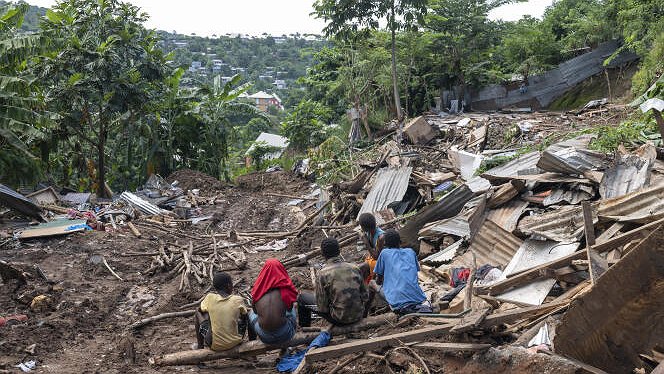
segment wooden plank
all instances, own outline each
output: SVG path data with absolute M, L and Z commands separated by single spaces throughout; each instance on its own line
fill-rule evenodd
M 484 350 L 489 348 L 493 345 L 489 344 L 473 343 L 454 343 L 432 342 L 421 343 L 415 344 L 411 347 L 417 348 L 434 350 L 442 352 L 471 352 Z
M 596 242 L 599 243 L 605 242 L 610 239 L 614 237 L 618 232 L 624 228 L 625 224 L 622 222 L 616 222 L 606 230 L 598 237 L 596 238 Z
M 536 317 L 556 309 L 569 303 L 568 301 L 564 302 L 554 303 L 549 303 L 538 306 L 519 308 L 503 312 L 490 315 L 486 317 L 480 326 L 483 328 L 489 328 L 507 323 L 508 324 L 524 319 Z
M 585 200 L 582 204 L 584 223 L 584 228 L 586 240 L 586 248 L 589 270 L 591 281 L 594 284 L 599 277 L 609 268 L 606 259 L 602 258 L 597 251 L 592 248 L 595 243 L 595 238 L 594 227 L 592 217 L 592 209 L 590 203 Z
M 551 261 L 514 276 L 488 286 L 479 286 L 475 288 L 477 294 L 483 294 L 490 293 L 491 295 L 495 295 L 503 293 L 514 287 L 527 283 L 534 280 L 551 276 L 554 270 L 570 265 L 573 260 L 583 259 L 586 258 L 586 251 L 580 250 L 556 260 Z
M 654 230 L 663 224 L 664 224 L 664 218 L 656 221 L 652 222 L 630 231 L 615 237 L 604 242 L 593 245 L 593 249 L 597 251 L 598 253 L 602 253 L 619 247 L 628 243 L 638 236 Z
M 476 329 L 479 325 L 487 316 L 493 309 L 489 307 L 478 311 L 474 313 L 468 314 L 454 327 L 449 332 L 453 334 L 457 334 L 469 331 Z
M 83 227 L 72 229 L 68 229 L 71 227 L 85 224 L 87 222 L 84 220 L 62 220 L 62 222 L 54 222 L 47 224 L 43 227 L 37 226 L 37 228 L 27 229 L 20 233 L 18 237 L 22 239 L 60 235 L 69 234 L 75 232 L 83 231 L 86 229 Z
M 400 345 L 404 343 L 423 340 L 440 336 L 448 333 L 454 325 L 450 324 L 446 325 L 429 327 L 411 331 L 379 337 L 371 339 L 365 339 L 358 341 L 325 347 L 308 352 L 305 357 L 309 363 L 316 361 L 323 360 L 357 352 L 379 349 L 384 347 Z

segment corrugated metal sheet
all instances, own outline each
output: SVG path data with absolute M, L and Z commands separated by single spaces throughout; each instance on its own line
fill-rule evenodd
M 506 279 L 508 275 L 531 269 L 542 264 L 555 260 L 575 252 L 579 246 L 579 242 L 564 244 L 551 241 L 543 241 L 527 239 L 521 246 L 505 268 L 502 279 Z M 555 279 L 541 279 L 495 296 L 501 300 L 515 302 L 520 304 L 537 305 L 541 304 L 555 283 Z
M 478 266 L 485 264 L 497 266 L 503 266 L 508 263 L 522 244 L 522 240 L 505 230 L 490 220 L 485 220 L 483 225 L 473 239 L 468 251 L 463 255 L 461 260 L 465 263 L 471 259 L 470 251 L 474 252 L 476 256 Z
M 451 218 L 437 221 L 427 224 L 420 230 L 418 234 L 420 237 L 431 238 L 437 238 L 446 235 L 454 235 L 460 237 L 470 237 L 470 227 L 467 218 L 458 216 Z
M 89 202 L 91 195 L 91 193 L 76 193 L 72 192 L 60 197 L 60 199 L 64 202 L 70 203 L 75 205 L 82 204 Z
M 565 206 L 557 210 L 541 214 L 529 216 L 522 218 L 517 227 L 518 232 L 524 235 L 538 235 L 548 239 L 560 242 L 569 243 L 578 241 L 583 236 L 584 230 L 584 220 L 581 206 Z M 593 222 L 597 222 L 597 211 L 598 203 L 592 204 L 593 216 Z
M 386 209 L 391 202 L 401 201 L 408 187 L 412 167 L 401 167 L 399 168 L 386 168 L 380 169 L 377 173 L 374 184 L 366 198 L 358 214 L 358 216 L 364 213 L 370 213 Z
M 459 240 L 451 245 L 423 259 L 422 262 L 426 264 L 435 265 L 445 263 L 451 261 L 455 256 L 457 251 L 463 242 L 463 240 Z
M 487 217 L 487 219 L 492 221 L 505 230 L 511 233 L 515 231 L 520 217 L 522 216 L 529 203 L 519 199 L 514 199 L 498 208 L 489 210 Z
M 623 155 L 614 166 L 605 171 L 599 187 L 599 192 L 602 199 L 608 199 L 621 196 L 640 189 L 649 184 L 650 176 L 650 172 L 653 164 L 651 159 L 642 158 L 637 155 Z
M 651 222 L 664 217 L 664 184 L 655 186 L 635 191 L 623 196 L 611 199 L 600 201 L 598 214 L 600 218 L 621 221 L 643 223 Z
M 467 238 L 472 237 L 479 229 L 483 218 L 486 205 L 486 195 L 481 195 L 472 199 L 466 203 L 459 214 L 455 217 L 444 219 L 426 224 L 417 234 L 421 237 L 437 238 L 447 234 Z
M 586 190 L 558 188 L 557 188 L 552 190 L 551 194 L 545 197 L 542 202 L 545 207 L 562 203 L 566 203 L 572 205 L 576 205 L 583 201 L 590 200 L 594 195 L 594 193 L 591 193 Z
M 456 216 L 462 209 L 465 203 L 469 201 L 474 195 L 466 185 L 461 185 L 443 196 L 440 201 L 432 205 L 425 207 L 409 220 L 408 220 L 400 231 L 402 244 L 414 248 L 418 247 L 419 243 L 417 239 L 419 230 L 427 223 L 446 218 Z
M 0 183 L 0 203 L 10 208 L 27 216 L 43 220 L 40 215 L 41 209 L 31 201 L 22 195 L 10 188 Z
M 491 181 L 497 181 L 511 180 L 514 176 L 532 174 L 536 174 L 541 171 L 536 167 L 540 157 L 540 152 L 535 151 L 530 153 L 525 154 L 500 166 L 491 169 L 482 174 L 481 176 Z
M 572 147 L 569 147 L 556 150 L 547 150 L 543 152 L 537 164 L 537 166 L 543 170 L 548 171 L 576 175 L 580 175 L 589 170 L 596 170 L 601 169 L 605 161 L 605 156 L 603 153 Z
M 125 191 L 120 195 L 120 199 L 125 201 L 141 211 L 142 213 L 152 215 L 157 215 L 167 212 L 148 201 L 142 199 L 134 194 L 130 192 Z

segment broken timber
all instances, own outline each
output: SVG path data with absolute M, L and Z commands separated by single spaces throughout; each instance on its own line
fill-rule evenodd
M 424 340 L 437 337 L 448 333 L 454 325 L 449 324 L 438 326 L 428 327 L 416 330 L 369 339 L 352 342 L 331 346 L 319 348 L 306 354 L 305 357 L 308 362 L 323 360 L 361 351 L 373 350 L 385 347 L 399 345 L 410 342 Z
M 475 288 L 475 294 L 487 294 L 494 295 L 502 293 L 516 287 L 537 279 L 547 277 L 556 269 L 570 265 L 573 260 L 587 259 L 587 252 L 584 250 L 580 250 L 556 260 L 541 265 L 531 269 L 517 274 L 506 279 L 487 286 L 479 286 Z M 608 251 L 628 243 L 634 239 L 646 233 L 654 230 L 658 227 L 664 224 L 664 218 L 648 224 L 614 237 L 601 243 L 592 246 L 592 249 L 600 253 Z
M 589 202 L 585 201 L 582 204 L 584 223 L 584 228 L 586 240 L 586 248 L 590 275 L 593 285 L 599 277 L 609 268 L 606 259 L 602 258 L 596 250 L 591 247 L 595 244 L 595 238 L 594 227 L 592 217 L 592 209 Z
M 277 350 L 287 346 L 294 346 L 302 344 L 308 344 L 319 335 L 319 331 L 312 333 L 298 333 L 288 342 L 282 345 L 268 345 L 258 341 L 252 341 L 243 343 L 236 347 L 225 351 L 213 351 L 209 349 L 182 351 L 155 357 L 149 359 L 150 364 L 162 366 L 197 364 L 202 362 L 215 360 L 225 358 L 233 358 L 258 355 L 273 350 Z M 334 336 L 355 332 L 396 322 L 396 316 L 391 313 L 386 315 L 380 315 L 367 318 L 355 324 L 346 326 L 335 326 L 329 332 Z
M 471 352 L 484 350 L 489 348 L 493 345 L 489 344 L 477 343 L 454 343 L 432 342 L 425 342 L 412 345 L 413 348 L 417 348 L 435 350 L 441 352 Z

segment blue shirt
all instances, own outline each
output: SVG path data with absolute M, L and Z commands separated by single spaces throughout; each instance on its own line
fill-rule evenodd
M 392 309 L 396 310 L 412 304 L 420 304 L 426 300 L 426 296 L 423 292 L 418 283 L 418 278 L 419 264 L 415 252 L 410 248 L 384 248 L 380 254 L 375 267 L 374 272 L 379 275 L 383 276 L 383 285 L 382 289 L 386 299 Z

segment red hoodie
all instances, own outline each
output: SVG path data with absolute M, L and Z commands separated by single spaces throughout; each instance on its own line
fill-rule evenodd
M 287 309 L 290 309 L 297 298 L 297 291 L 290 278 L 284 266 L 277 259 L 271 258 L 272 259 L 267 259 L 256 280 L 251 291 L 251 294 L 254 304 L 266 293 L 272 289 L 278 288 L 280 291 L 282 300 Z

